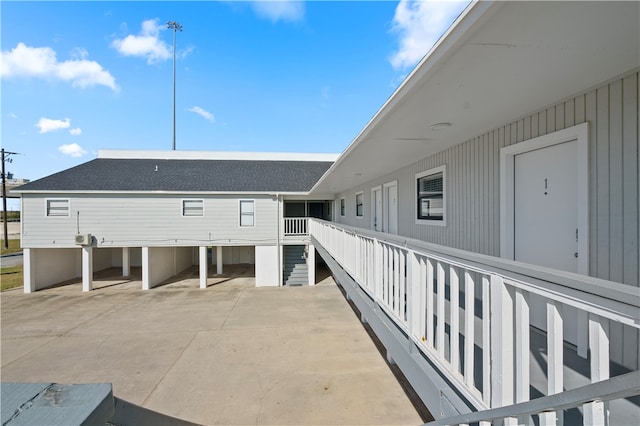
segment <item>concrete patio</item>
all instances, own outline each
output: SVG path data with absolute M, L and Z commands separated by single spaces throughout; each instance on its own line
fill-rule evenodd
M 225 276 L 213 279 L 207 289 L 199 289 L 197 279 L 185 275 L 149 291 L 140 290 L 140 281 L 97 275 L 95 290 L 83 294 L 80 281 L 30 294 L 18 289 L 2 292 L 1 378 L 3 382 L 113 383 L 114 396 L 168 415 L 203 424 L 421 424 L 423 420 L 353 311 L 332 279 L 328 277 L 315 287 L 275 288 L 255 288 L 253 278 L 239 270 L 228 270 Z

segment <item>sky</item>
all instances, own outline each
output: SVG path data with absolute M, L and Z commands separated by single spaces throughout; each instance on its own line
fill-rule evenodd
M 167 21 L 175 21 L 183 26 L 176 34 L 176 149 L 181 150 L 338 153 L 343 152 L 469 2 L 401 1 L 210 1 L 182 2 L 162 1 L 62 2 L 0 1 L 0 97 L 1 143 L 6 150 L 19 153 L 6 168 L 16 177 L 34 180 L 96 158 L 99 149 L 172 150 L 173 124 L 173 30 L 167 28 Z

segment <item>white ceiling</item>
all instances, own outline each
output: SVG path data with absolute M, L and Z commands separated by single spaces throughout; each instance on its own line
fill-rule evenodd
M 515 1 L 496 3 L 480 2 L 470 5 L 452 27 L 378 112 L 313 189 L 312 193 L 335 194 L 383 175 L 529 114 L 640 66 L 640 2 L 546 2 L 528 2 Z M 453 123 L 449 129 L 432 131 L 430 125 L 441 122 Z

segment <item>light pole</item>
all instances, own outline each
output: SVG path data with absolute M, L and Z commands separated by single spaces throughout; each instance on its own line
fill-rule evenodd
M 174 30 L 173 41 L 173 150 L 176 150 L 176 35 L 177 31 L 182 31 L 182 25 L 175 21 L 167 21 L 167 28 Z

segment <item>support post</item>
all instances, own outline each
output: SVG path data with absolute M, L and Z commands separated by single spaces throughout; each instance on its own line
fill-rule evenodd
M 594 314 L 588 314 L 589 348 L 591 356 L 590 364 L 591 376 L 591 382 L 594 383 L 604 380 L 609 379 L 610 375 L 609 366 L 609 324 L 607 320 Z M 584 414 L 585 424 L 603 426 L 608 424 L 608 410 L 605 402 L 599 401 L 595 401 L 584 405 Z
M 82 290 L 85 292 L 92 290 L 93 270 L 93 247 L 89 246 L 82 246 Z
M 307 263 L 308 271 L 308 282 L 309 286 L 314 286 L 316 279 L 316 273 L 315 269 L 316 265 L 315 257 L 315 248 L 313 244 L 309 244 L 308 247 Z
M 36 286 L 34 270 L 34 265 L 35 249 L 27 248 L 23 248 L 23 271 L 24 293 L 31 293 L 36 291 Z
M 142 290 L 150 290 L 150 271 L 149 269 L 150 263 L 149 259 L 150 253 L 149 247 L 142 247 Z
M 216 258 L 217 262 L 216 264 L 217 270 L 216 272 L 219 276 L 223 273 L 222 246 L 217 246 L 216 249 Z
M 513 308 L 513 299 L 501 277 L 492 274 L 490 284 L 490 319 L 491 337 L 490 341 L 491 371 L 491 407 L 495 408 L 513 404 L 514 400 L 513 384 L 514 354 L 513 320 L 512 316 Z M 483 310 L 483 316 L 487 314 Z
M 207 251 L 207 247 L 202 245 L 199 249 L 199 270 L 200 288 L 205 289 L 207 286 L 208 264 Z
M 122 274 L 125 278 L 130 276 L 130 248 L 128 247 L 123 247 L 122 250 Z

